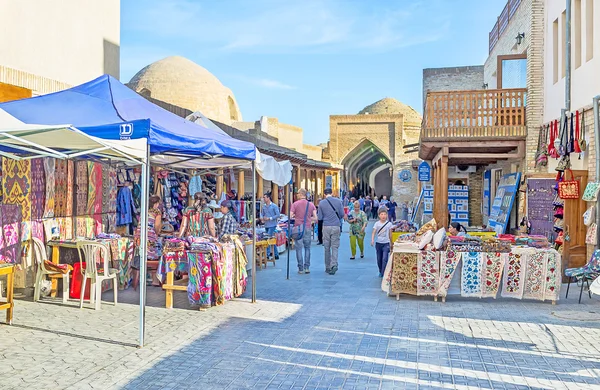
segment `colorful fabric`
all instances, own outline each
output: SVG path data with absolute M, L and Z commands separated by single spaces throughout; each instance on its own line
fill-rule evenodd
M 164 254 L 159 261 L 159 264 L 157 270 L 157 276 L 159 280 L 164 280 L 168 272 L 188 272 L 188 259 L 186 251 L 171 251 L 163 253 Z M 136 268 L 140 265 L 136 264 Z
M 117 171 L 115 167 L 110 166 L 108 169 L 109 179 L 109 200 L 108 213 L 116 213 L 117 209 L 117 194 L 118 190 L 117 185 Z
M 110 183 L 109 172 L 110 166 L 103 164 L 101 164 L 102 176 L 102 186 L 101 209 L 101 213 L 105 214 L 109 212 L 110 187 Z
M 68 198 L 69 190 L 67 178 L 68 176 L 68 164 L 67 160 L 55 159 L 55 180 L 54 203 L 54 217 L 67 217 L 70 215 L 67 213 L 68 207 Z
M 405 293 L 415 295 L 417 294 L 417 253 L 410 253 L 394 252 L 392 258 L 393 263 L 392 267 L 391 286 L 391 293 L 396 294 Z
M 450 251 L 441 252 L 440 259 L 440 279 L 438 291 L 438 295 L 445 297 L 447 296 L 448 290 L 455 272 L 462 258 L 462 253 L 458 252 Z
M 95 162 L 87 161 L 88 169 L 88 200 L 87 211 L 88 215 L 94 215 L 102 213 L 102 192 L 103 188 L 102 179 L 102 164 Z
M 44 230 L 42 220 L 44 216 L 44 208 L 46 188 L 44 165 L 44 159 L 41 158 L 31 159 L 31 232 L 32 236 L 41 240 L 44 241 Z
M 147 241 L 147 258 L 150 260 L 155 260 L 161 258 L 161 249 L 159 243 L 159 236 L 155 230 L 155 223 L 156 219 L 160 212 L 153 209 L 148 211 L 148 218 Z M 139 246 L 139 242 L 141 233 L 140 226 L 139 225 L 136 230 L 134 235 L 136 239 L 136 242 Z
M 543 300 L 547 299 L 557 301 L 560 295 L 561 277 L 561 257 L 559 253 L 554 250 L 550 250 L 547 254 L 546 275 L 544 293 Z
M 224 271 L 224 300 L 230 300 L 234 298 L 233 289 L 234 258 L 235 246 L 232 244 L 227 243 L 222 245 L 223 249 Z
M 45 175 L 46 186 L 45 191 L 45 202 L 43 218 L 50 218 L 54 217 L 55 197 L 55 161 L 57 161 L 53 158 L 47 157 L 43 159 Z
M 544 252 L 538 251 L 534 253 L 527 254 L 525 258 L 526 264 L 526 275 L 524 279 L 523 298 L 530 299 L 543 300 L 544 296 L 545 277 L 547 261 L 547 254 Z
M 210 235 L 210 231 L 208 225 L 208 221 L 213 218 L 212 211 L 208 207 L 199 212 L 193 207 L 189 207 L 186 211 L 185 216 L 189 218 L 188 229 L 188 235 L 198 237 L 206 236 Z
M 393 261 L 388 261 L 384 272 L 381 284 L 381 287 L 382 291 L 389 295 L 390 293 L 391 295 L 391 289 L 392 269 Z
M 189 275 L 188 292 L 188 297 L 191 304 L 199 305 L 204 307 L 211 306 L 212 302 L 212 285 L 213 281 L 212 268 L 212 256 L 210 253 L 200 252 L 188 252 Z
M 362 228 L 368 223 L 368 217 L 364 211 L 359 211 L 357 214 L 354 210 L 351 213 L 354 219 L 354 223 L 350 223 L 350 235 L 355 236 L 364 237 L 366 232 Z
M 439 275 L 439 268 L 438 257 L 435 252 L 429 251 L 421 251 L 418 255 L 417 264 L 418 264 L 417 287 L 417 295 L 426 296 L 436 296 L 438 291 Z
M 31 221 L 31 160 L 15 160 L 2 157 L 2 168 L 3 200 L 4 204 L 15 204 L 20 206 L 22 219 L 21 235 L 23 241 L 31 239 L 31 225 L 29 221 Z
M 484 271 L 482 279 L 483 280 L 482 289 L 482 298 L 491 297 L 496 298 L 500 287 L 500 284 L 505 262 L 508 255 L 504 253 L 483 253 L 483 263 Z
M 75 217 L 75 234 L 76 238 L 85 238 L 87 235 L 87 218 L 84 216 L 77 216 L 79 217 Z
M 217 252 L 213 251 L 212 254 L 212 267 L 213 289 L 214 305 L 220 305 L 224 304 L 225 300 L 225 259 L 222 255 L 222 250 Z
M 468 297 L 481 297 L 482 295 L 481 281 L 482 271 L 482 257 L 480 253 L 474 252 L 463 253 L 462 260 L 461 289 L 461 296 Z
M 228 239 L 231 239 L 235 246 L 234 270 L 233 279 L 233 293 L 234 297 L 239 297 L 245 292 L 247 284 L 247 271 L 246 269 L 248 262 L 245 251 L 245 248 L 238 236 L 229 236 Z
M 74 212 L 74 198 L 76 194 L 75 179 L 75 163 L 70 159 L 67 163 L 66 184 L 67 188 L 67 192 L 65 208 L 65 217 L 72 218 L 74 215 L 73 210 Z
M 0 234 L 0 264 L 4 263 L 19 264 L 21 263 L 21 244 L 22 212 L 20 205 L 4 204 L 0 204 L 0 225 L 1 229 Z
M 503 297 L 508 297 L 522 299 L 524 292 L 524 278 L 526 267 L 525 255 L 520 254 L 513 252 L 509 253 L 505 266 L 503 282 L 503 287 L 501 295 Z
M 75 167 L 76 174 L 75 178 L 76 190 L 76 202 L 75 211 L 77 216 L 82 216 L 86 215 L 88 206 L 88 166 L 86 161 L 77 161 Z M 79 228 L 79 221 L 78 226 Z

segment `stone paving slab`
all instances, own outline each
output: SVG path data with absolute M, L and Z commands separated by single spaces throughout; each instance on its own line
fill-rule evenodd
M 380 292 L 373 248 L 368 247 L 365 259 L 350 261 L 348 238 L 344 235 L 340 254 L 340 270 L 334 277 L 324 273 L 322 246 L 313 246 L 311 275 L 298 275 L 293 267 L 295 256 L 291 257 L 291 280 L 285 280 L 285 254 L 274 267 L 257 272 L 258 302 L 252 305 L 248 296 L 205 311 L 190 307 L 185 293 L 175 293 L 175 309 L 164 309 L 164 294 L 160 288 L 148 287 L 146 346 L 142 349 L 136 348 L 138 333 L 138 293 L 131 290 L 119 292 L 120 305 L 103 304 L 101 312 L 79 307 L 76 301 L 63 306 L 57 301 L 34 302 L 17 299 L 13 326 L 0 325 L 0 389 L 350 389 L 600 389 L 600 305 L 598 299 L 584 296 L 581 305 L 577 304 L 578 293 L 554 306 L 547 303 L 502 299 L 468 299 L 450 296 L 445 304 L 423 297 L 401 296 L 400 302 Z M 113 293 L 107 292 L 103 298 L 110 302 Z

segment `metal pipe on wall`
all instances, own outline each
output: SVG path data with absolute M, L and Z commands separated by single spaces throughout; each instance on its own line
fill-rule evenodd
M 600 138 L 600 95 L 596 95 L 593 99 L 594 130 L 595 154 L 596 161 L 595 172 L 595 181 L 598 182 L 600 181 L 600 145 L 597 143 Z M 597 199 L 596 212 L 597 226 L 600 226 L 600 199 Z M 600 229 L 598 229 L 597 234 L 598 234 L 597 239 L 596 249 L 600 249 Z M 583 128 L 582 131 L 586 131 Z
M 566 37 L 566 50 L 565 57 L 566 55 L 565 68 L 565 108 L 567 112 L 571 110 L 571 13 L 571 4 L 572 0 L 566 0 L 566 29 L 565 33 Z

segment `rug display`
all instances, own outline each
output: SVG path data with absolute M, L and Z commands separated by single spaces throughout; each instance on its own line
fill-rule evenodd
M 212 283 L 213 278 L 212 271 L 212 253 L 190 251 L 188 254 L 189 272 L 188 297 L 191 304 L 199 305 L 205 307 L 211 306 L 212 302 Z
M 45 177 L 46 185 L 45 192 L 46 190 L 45 198 L 44 213 L 43 218 L 50 218 L 54 217 L 55 199 L 55 192 L 56 188 L 55 179 L 55 158 L 47 157 L 43 159 Z
M 391 293 L 394 294 L 408 294 L 417 295 L 417 259 L 418 253 L 403 253 L 393 252 L 392 259 Z
M 423 296 L 436 296 L 438 293 L 439 275 L 439 252 L 425 251 L 421 251 L 418 255 L 417 295 Z
M 68 207 L 68 196 L 69 190 L 67 181 L 68 169 L 68 162 L 60 159 L 55 159 L 55 171 L 54 216 L 57 217 L 66 217 L 71 216 L 67 213 Z
M 88 173 L 87 171 L 88 167 L 86 161 L 77 161 L 75 164 L 75 185 L 76 189 L 75 208 L 75 215 L 79 216 L 83 216 L 87 214 L 88 202 Z M 77 222 L 78 229 L 81 223 Z

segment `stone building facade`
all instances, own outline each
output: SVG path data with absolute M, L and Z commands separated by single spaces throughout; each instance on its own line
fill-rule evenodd
M 418 194 L 418 187 L 417 176 L 412 163 L 417 156 L 413 153 L 408 153 L 404 146 L 418 143 L 421 123 L 421 117 L 413 108 L 403 104 L 394 99 L 386 98 L 364 108 L 358 115 L 330 115 L 330 135 L 328 145 L 323 154 L 327 161 L 345 166 L 345 187 L 350 190 L 359 184 L 362 176 L 364 188 L 366 181 L 373 188 L 375 181 L 375 175 L 390 175 L 391 187 L 390 193 L 379 193 L 374 189 L 377 195 L 393 196 L 398 202 L 413 201 Z M 409 171 L 410 179 L 406 176 L 400 177 L 401 171 Z
M 431 68 L 423 69 L 423 107 L 425 107 L 425 100 L 428 92 L 447 91 L 478 90 L 483 88 L 484 80 L 484 66 L 480 65 L 472 66 L 450 67 L 440 68 Z

